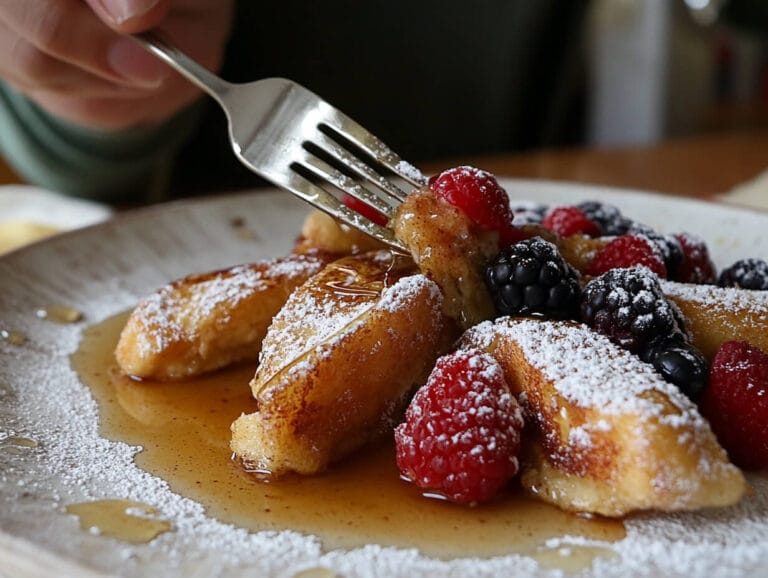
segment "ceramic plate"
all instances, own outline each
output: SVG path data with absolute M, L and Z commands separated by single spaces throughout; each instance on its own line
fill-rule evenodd
M 420 576 L 541 576 L 552 573 L 520 555 L 488 559 L 431 560 L 412 550 L 368 546 L 355 550 L 325 552 L 318 540 L 289 531 L 269 534 L 250 533 L 208 518 L 199 504 L 172 493 L 164 481 L 140 471 L 131 460 L 139 449 L 98 437 L 96 404 L 70 367 L 69 355 L 76 350 L 84 327 L 132 307 L 139 299 L 167 281 L 187 274 L 284 254 L 289 250 L 308 208 L 284 192 L 259 192 L 162 205 L 129 213 L 102 224 L 64 234 L 0 258 L 0 348 L 0 576 L 96 575 L 137 576 L 293 576 L 311 568 L 328 568 L 341 577 L 397 575 Z M 721 511 L 669 516 L 645 515 L 627 521 L 627 539 L 609 545 L 616 555 L 597 560 L 587 572 L 588 576 L 761 574 L 768 560 L 768 483 L 762 474 L 749 477 L 755 491 L 737 507 Z M 533 181 L 504 181 L 511 197 L 556 204 L 594 198 L 616 204 L 629 216 L 668 232 L 689 231 L 706 239 L 719 266 L 745 256 L 768 256 L 768 215 L 721 205 L 619 190 Z M 151 503 L 173 522 L 175 529 L 144 545 L 132 545 L 80 531 L 76 519 L 63 511 L 68 503 L 116 496 Z M 38 308 L 62 303 L 83 313 L 82 323 L 56 324 L 35 315 Z M 17 443 L 19 439 L 35 440 L 36 444 Z

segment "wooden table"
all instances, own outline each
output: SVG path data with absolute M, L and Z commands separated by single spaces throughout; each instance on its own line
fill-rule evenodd
M 728 191 L 738 184 L 749 180 L 768 168 L 768 131 L 749 132 L 708 135 L 672 140 L 651 146 L 604 149 L 575 149 L 547 150 L 524 154 L 512 154 L 452 160 L 447 162 L 426 164 L 425 169 L 431 172 L 459 163 L 475 165 L 500 175 L 524 178 L 539 178 L 633 188 L 694 197 L 707 197 Z
M 471 164 L 505 176 L 547 179 L 633 188 L 694 197 L 707 197 L 724 192 L 768 169 L 768 131 L 759 131 L 705 135 L 667 141 L 656 145 L 607 149 L 574 148 L 456 159 L 422 164 L 424 169 L 431 172 L 459 164 Z M 18 183 L 22 180 L 0 159 L 0 183 Z

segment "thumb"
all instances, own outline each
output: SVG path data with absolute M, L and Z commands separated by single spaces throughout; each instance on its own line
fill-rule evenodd
M 150 29 L 158 25 L 170 9 L 171 0 L 85 0 L 101 19 L 109 26 L 117 31 L 124 33 L 136 33 Z

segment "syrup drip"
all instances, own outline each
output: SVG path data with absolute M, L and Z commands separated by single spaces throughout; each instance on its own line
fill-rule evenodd
M 10 436 L 0 441 L 0 447 L 5 453 L 20 455 L 31 449 L 37 448 L 40 444 L 35 440 L 18 436 Z
M 78 516 L 81 529 L 101 535 L 132 543 L 146 543 L 152 540 L 160 534 L 171 530 L 172 526 L 168 521 L 157 518 L 159 511 L 154 507 L 138 502 L 114 499 L 79 503 L 68 505 L 66 509 L 67 513 Z
M 493 503 L 471 508 L 422 497 L 418 489 L 400 479 L 395 463 L 393 442 L 387 441 L 334 466 L 325 474 L 311 477 L 289 476 L 266 483 L 258 480 L 229 458 L 230 423 L 243 412 L 250 413 L 256 410 L 248 385 L 255 368 L 240 366 L 186 382 L 164 383 L 131 380 L 117 372 L 112 352 L 127 315 L 116 316 L 86 330 L 80 349 L 71 360 L 82 381 L 90 387 L 100 409 L 100 431 L 105 437 L 145 448 L 136 457 L 137 466 L 167 481 L 174 492 L 200 502 L 212 518 L 252 530 L 291 530 L 316 535 L 327 549 L 360 547 L 368 543 L 418 549 L 426 555 L 448 559 L 460 557 L 483 557 L 519 553 L 537 557 L 551 539 L 578 537 L 591 542 L 609 543 L 625 537 L 624 525 L 619 521 L 575 516 L 512 490 Z M 580 569 L 591 561 L 585 550 L 585 557 L 557 555 L 554 561 L 567 570 L 573 562 Z
M 83 316 L 82 312 L 70 307 L 56 304 L 52 304 L 43 308 L 38 309 L 36 313 L 37 317 L 43 319 L 62 324 L 76 323 L 82 320 Z
M 26 336 L 21 333 L 12 330 L 0 328 L 0 339 L 4 340 L 12 345 L 19 346 L 24 345 L 27 341 Z

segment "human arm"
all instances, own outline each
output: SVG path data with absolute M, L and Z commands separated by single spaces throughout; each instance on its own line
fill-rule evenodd
M 27 0 L 23 2 L 0 2 L 0 76 L 4 82 L 0 89 L 0 147 L 8 162 L 27 179 L 49 187 L 87 196 L 109 196 L 120 189 L 141 188 L 157 182 L 163 165 L 190 131 L 198 114 L 190 106 L 199 95 L 197 90 L 122 33 L 139 31 L 158 26 L 194 58 L 215 71 L 219 67 L 230 27 L 231 1 L 212 0 L 147 0 L 153 7 L 132 18 L 108 16 L 104 6 L 130 5 L 113 0 Z

